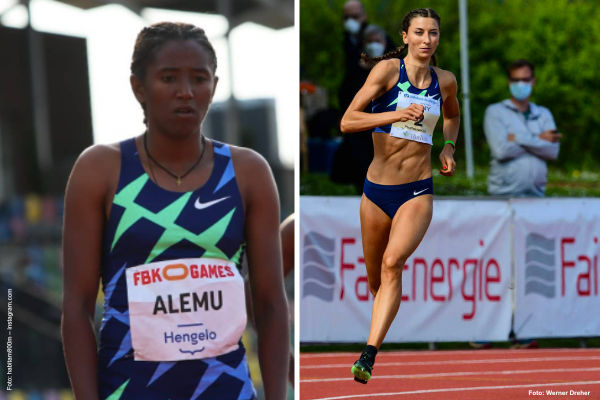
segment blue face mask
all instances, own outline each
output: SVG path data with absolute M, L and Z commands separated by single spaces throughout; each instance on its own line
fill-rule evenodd
M 532 82 L 525 82 L 519 81 L 517 82 L 513 82 L 509 84 L 509 88 L 512 96 L 518 100 L 523 100 L 527 98 L 531 95 L 532 89 Z

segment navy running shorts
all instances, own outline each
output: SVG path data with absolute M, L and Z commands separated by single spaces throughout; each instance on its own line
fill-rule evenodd
M 377 184 L 365 179 L 363 190 L 364 195 L 375 204 L 392 219 L 399 208 L 407 201 L 418 196 L 428 194 L 433 194 L 433 182 L 432 177 L 423 180 L 397 185 L 385 185 Z

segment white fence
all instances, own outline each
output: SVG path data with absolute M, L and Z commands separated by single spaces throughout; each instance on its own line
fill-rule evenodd
M 600 256 L 600 199 L 536 199 L 482 200 L 435 200 L 433 220 L 423 241 L 404 266 L 402 303 L 399 312 L 386 337 L 389 342 L 418 341 L 439 341 L 506 340 L 513 325 L 517 337 L 567 337 L 600 335 L 600 301 L 598 277 L 598 260 Z M 305 342 L 364 342 L 368 334 L 373 299 L 368 287 L 361 242 L 358 210 L 360 199 L 356 197 L 318 197 L 302 196 L 300 203 L 300 341 Z

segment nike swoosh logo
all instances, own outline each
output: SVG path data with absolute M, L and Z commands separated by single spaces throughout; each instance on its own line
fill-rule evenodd
M 418 191 L 413 191 L 413 195 L 416 196 L 428 190 L 428 188 L 426 188 L 422 190 L 417 192 Z
M 204 203 L 200 202 L 200 198 L 197 198 L 195 202 L 194 207 L 199 210 L 205 209 L 214 205 L 224 200 L 229 198 L 231 196 L 227 196 L 222 198 L 221 198 L 207 202 Z

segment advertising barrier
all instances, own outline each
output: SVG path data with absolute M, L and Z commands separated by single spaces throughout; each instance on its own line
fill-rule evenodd
M 600 307 L 598 272 L 600 253 L 600 199 L 557 199 L 461 200 L 434 200 L 433 219 L 426 235 L 417 249 L 404 265 L 403 274 L 402 302 L 398 313 L 386 337 L 389 342 L 507 340 L 512 326 L 518 338 L 600 336 L 600 319 L 596 315 Z M 302 196 L 300 202 L 300 292 L 301 342 L 365 342 L 368 336 L 373 298 L 369 288 L 361 241 L 358 197 L 324 197 Z
M 520 199 L 511 201 L 514 212 L 514 238 L 516 282 L 516 304 L 514 320 L 514 329 L 517 337 L 565 337 L 596 336 L 600 335 L 600 300 L 598 276 L 600 248 L 600 199 Z
M 485 200 L 465 202 L 460 200 L 435 200 L 432 222 L 422 243 L 404 265 L 402 299 L 400 310 L 386 337 L 390 341 L 506 340 L 510 331 L 512 311 L 511 274 L 510 209 L 506 201 Z M 318 197 L 303 196 L 300 205 L 300 252 L 301 340 L 305 342 L 364 342 L 368 335 L 373 297 L 369 290 L 361 242 L 359 215 L 360 198 Z

